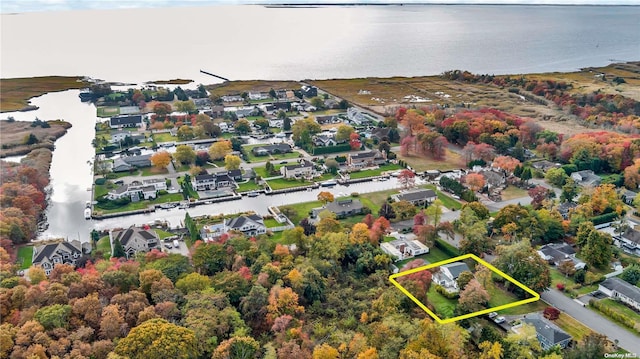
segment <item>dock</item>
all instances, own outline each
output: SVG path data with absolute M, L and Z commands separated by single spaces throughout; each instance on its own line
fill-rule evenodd
M 224 77 L 216 75 L 212 73 L 205 71 L 201 69 L 200 72 L 204 74 L 208 75 L 221 79 L 225 81 L 230 81 L 230 80 Z

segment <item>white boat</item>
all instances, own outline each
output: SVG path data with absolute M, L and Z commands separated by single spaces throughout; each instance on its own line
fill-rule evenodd
M 334 180 L 328 180 L 326 181 L 321 183 L 320 185 L 323 187 L 329 187 L 337 185 L 337 182 Z
M 91 219 L 91 209 L 89 208 L 85 208 L 84 212 L 84 216 L 87 220 Z
M 259 193 L 255 191 L 251 191 L 246 195 L 249 197 L 256 197 L 260 194 Z

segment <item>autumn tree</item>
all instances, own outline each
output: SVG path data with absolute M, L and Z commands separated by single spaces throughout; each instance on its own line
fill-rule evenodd
M 627 189 L 635 190 L 639 188 L 640 184 L 640 159 L 635 159 L 633 165 L 626 167 L 624 171 L 624 184 Z
M 187 359 L 196 358 L 198 355 L 196 339 L 193 331 L 168 322 L 163 319 L 151 319 L 132 329 L 126 337 L 118 341 L 114 352 L 119 355 L 126 356 L 132 359 L 141 358 L 159 359 L 174 358 L 182 358 Z
M 562 168 L 552 168 L 548 170 L 547 171 L 545 175 L 545 180 L 549 183 L 557 187 L 562 187 L 565 183 L 568 178 L 569 178 L 566 173 Z
M 370 229 L 370 239 L 371 243 L 378 245 L 382 240 L 383 237 L 387 232 L 390 228 L 390 223 L 387 219 L 383 217 L 378 217 L 372 225 Z
M 610 234 L 594 230 L 587 235 L 586 244 L 582 247 L 581 253 L 588 264 L 600 268 L 605 268 L 610 262 L 613 254 L 611 246 L 612 244 L 612 239 Z
M 313 359 L 338 359 L 340 356 L 338 350 L 331 346 L 326 343 L 322 343 L 324 344 L 319 345 L 314 348 L 313 355 Z
M 230 339 L 223 341 L 216 349 L 213 354 L 212 359 L 249 359 L 256 358 L 260 351 L 260 345 L 256 340 L 248 336 L 237 336 Z
M 487 221 L 479 219 L 478 217 L 471 207 L 463 207 L 460 217 L 457 221 L 454 222 L 454 226 L 462 236 L 462 239 L 460 243 L 460 249 L 462 253 L 471 253 L 480 256 L 486 251 L 491 248 L 490 242 L 487 237 Z
M 196 154 L 192 147 L 187 145 L 177 145 L 176 151 L 173 155 L 174 160 L 184 164 L 190 164 L 195 162 L 196 158 Z
M 460 297 L 458 301 L 458 307 L 463 314 L 475 312 L 486 308 L 486 306 L 490 298 L 489 294 L 476 279 L 471 279 L 469 282 L 461 292 Z
M 466 175 L 465 180 L 466 183 L 472 191 L 476 192 L 483 188 L 485 184 L 485 179 L 483 175 L 479 173 L 470 173 Z
M 359 134 L 354 132 L 350 134 L 349 139 L 350 148 L 353 150 L 358 150 L 362 147 L 362 143 L 360 139 L 360 135 Z
M 317 197 L 318 201 L 322 202 L 323 206 L 330 202 L 333 202 L 335 199 L 332 193 L 327 191 L 321 191 L 318 195 Z
M 320 132 L 321 132 L 321 126 L 312 118 L 305 119 L 296 121 L 291 128 L 292 132 L 292 138 L 297 145 L 301 146 L 305 146 L 311 143 L 312 136 Z
M 225 165 L 225 169 L 230 170 L 235 170 L 240 168 L 240 165 L 241 161 L 239 157 L 235 155 L 227 154 L 224 158 Z
M 366 224 L 362 223 L 357 223 L 353 225 L 350 235 L 349 233 L 349 239 L 350 243 L 355 244 L 360 244 L 368 242 L 370 239 L 370 233 L 369 229 Z
M 354 128 L 349 125 L 343 124 L 339 126 L 338 125 L 337 131 L 335 136 L 336 142 L 340 143 L 343 142 L 350 140 L 350 135 L 355 132 Z
M 400 123 L 406 128 L 408 132 L 408 136 L 414 136 L 425 129 L 424 117 L 414 110 L 408 110 L 400 119 Z
M 227 140 L 217 141 L 211 145 L 208 151 L 209 155 L 212 160 L 218 160 L 222 159 L 227 155 L 231 153 L 232 149 L 231 142 Z
M 510 156 L 497 156 L 493 161 L 493 167 L 498 168 L 502 170 L 506 173 L 513 173 L 513 172 L 518 165 L 520 165 L 520 161 Z
M 177 132 L 177 136 L 179 139 L 184 141 L 193 139 L 195 137 L 194 134 L 194 130 L 191 126 L 187 125 L 183 125 L 178 128 Z
M 244 119 L 240 119 L 234 124 L 234 128 L 237 133 L 240 134 L 246 134 L 252 132 L 251 125 L 248 120 Z
M 413 188 L 415 185 L 415 173 L 410 170 L 406 169 L 405 169 L 400 172 L 400 173 L 397 178 L 398 182 L 402 188 L 406 190 L 407 189 Z
M 172 108 L 170 104 L 166 103 L 157 103 L 153 106 L 152 111 L 158 115 L 158 116 L 163 117 L 167 115 L 172 112 Z
M 493 264 L 499 269 L 530 288 L 539 293 L 541 292 L 551 284 L 551 279 L 548 264 L 542 259 L 531 245 L 529 241 L 525 239 L 511 245 L 505 246 L 498 246 L 497 250 L 498 256 Z
M 171 162 L 171 156 L 168 152 L 164 151 L 161 151 L 154 154 L 150 157 L 150 160 L 153 166 L 160 169 L 164 169 L 168 167 Z
M 208 277 L 195 272 L 187 275 L 176 282 L 176 288 L 183 292 L 185 294 L 189 294 L 190 292 L 201 291 L 211 286 L 211 279 Z
M 531 204 L 534 209 L 539 209 L 543 206 L 543 202 L 552 198 L 556 195 L 554 191 L 539 185 L 535 187 L 528 190 L 528 194 L 532 199 Z
M 396 214 L 393 208 L 389 203 L 385 202 L 384 202 L 380 209 L 378 213 L 379 216 L 388 219 L 388 220 L 396 218 Z
M 504 350 L 500 342 L 494 342 L 484 341 L 479 344 L 479 349 L 482 350 L 479 359 L 502 359 Z

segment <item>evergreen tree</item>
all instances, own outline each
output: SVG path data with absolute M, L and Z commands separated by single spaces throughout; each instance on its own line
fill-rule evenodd
M 123 246 L 120 241 L 121 240 L 116 239 L 114 242 L 113 247 L 113 254 L 112 256 L 116 258 L 126 258 L 126 253 Z

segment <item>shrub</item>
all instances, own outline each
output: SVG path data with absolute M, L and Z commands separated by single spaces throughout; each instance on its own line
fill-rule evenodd
M 95 180 L 95 184 L 98 185 L 104 185 L 106 183 L 106 179 L 104 178 L 99 178 Z
M 559 310 L 553 307 L 547 307 L 543 312 L 543 316 L 546 318 L 550 320 L 555 320 L 559 318 L 560 312 Z
M 358 197 L 359 195 L 359 193 L 357 192 L 352 192 L 351 195 L 353 197 Z
M 565 285 L 562 283 L 558 283 L 556 286 L 558 290 L 563 291 L 565 290 Z
M 449 299 L 456 299 L 459 297 L 459 293 L 457 292 L 449 292 L 443 287 L 439 285 L 436 285 L 435 288 L 436 292 L 437 292 L 445 297 Z
M 158 193 L 158 195 L 164 195 L 168 194 L 168 191 L 164 190 L 159 190 Z
M 602 301 L 597 301 L 593 299 L 589 301 L 589 305 L 615 321 L 629 328 L 637 333 L 640 333 L 640 328 L 637 324 L 635 320 L 623 314 L 616 311 L 612 308 Z

